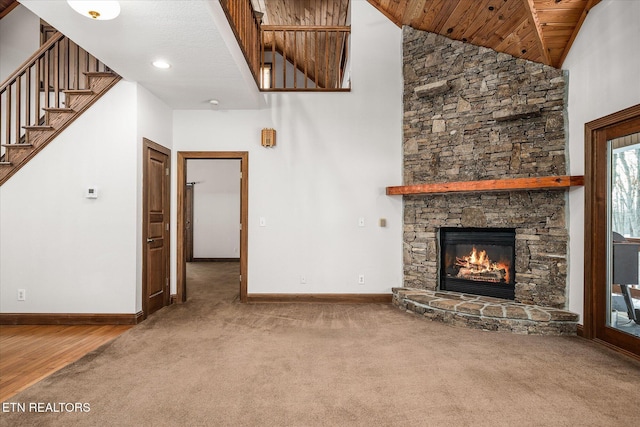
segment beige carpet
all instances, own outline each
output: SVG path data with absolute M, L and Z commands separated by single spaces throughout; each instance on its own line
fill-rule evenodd
M 167 307 L 107 345 L 12 398 L 8 402 L 28 403 L 89 403 L 90 412 L 34 413 L 0 413 L 1 426 L 509 426 L 640 426 L 640 364 L 581 338 L 524 336 L 464 329 L 426 321 L 386 305 L 272 304 L 244 305 L 237 303 L 238 263 L 189 264 L 189 303 Z

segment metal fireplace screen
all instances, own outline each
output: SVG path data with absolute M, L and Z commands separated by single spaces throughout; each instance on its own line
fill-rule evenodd
M 440 233 L 440 288 L 444 290 L 475 294 L 507 299 L 514 299 L 515 280 L 515 229 L 491 228 L 441 228 Z

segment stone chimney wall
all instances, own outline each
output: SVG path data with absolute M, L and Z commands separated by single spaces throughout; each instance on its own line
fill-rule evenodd
M 404 185 L 478 180 L 565 175 L 567 170 L 565 125 L 565 77 L 561 70 L 405 26 L 403 30 L 404 71 Z M 516 302 L 560 308 L 566 307 L 568 234 L 565 211 L 566 192 L 562 190 L 404 196 L 404 286 L 435 290 L 438 286 L 438 231 L 440 227 L 499 227 L 516 229 Z

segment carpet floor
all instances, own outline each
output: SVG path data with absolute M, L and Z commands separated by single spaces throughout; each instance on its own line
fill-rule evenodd
M 164 308 L 113 341 L 10 399 L 0 416 L 1 426 L 454 426 L 640 426 L 640 363 L 578 337 L 525 336 L 460 328 L 427 321 L 384 304 L 239 304 L 238 299 L 238 263 L 193 263 L 188 265 L 188 302 Z

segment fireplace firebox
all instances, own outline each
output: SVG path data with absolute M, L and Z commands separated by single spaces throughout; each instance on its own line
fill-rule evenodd
M 439 233 L 440 245 L 440 289 L 445 290 L 514 300 L 515 291 L 515 229 L 499 228 L 441 228 Z

